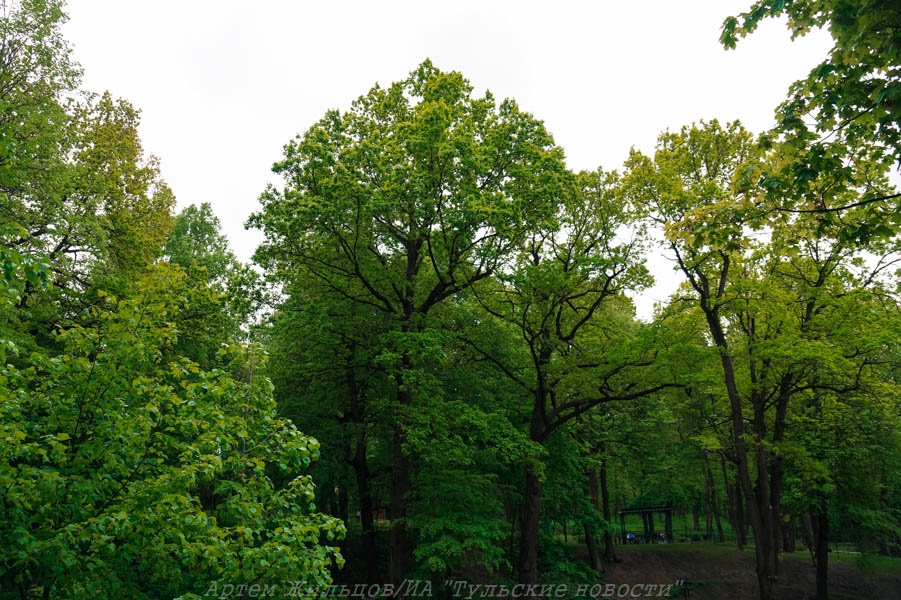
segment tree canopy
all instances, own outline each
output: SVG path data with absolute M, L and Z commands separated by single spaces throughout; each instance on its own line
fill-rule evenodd
M 877 204 L 871 208 L 883 222 L 897 228 L 898 196 L 879 182 L 878 174 L 888 169 L 901 170 L 901 108 L 901 16 L 892 0 L 759 0 L 747 12 L 726 19 L 720 39 L 726 48 L 734 48 L 740 39 L 754 32 L 762 21 L 768 18 L 783 18 L 793 38 L 805 35 L 815 28 L 827 28 L 835 42 L 828 56 L 788 90 L 787 98 L 777 109 L 777 126 L 773 132 L 780 143 L 778 159 L 770 170 L 764 186 L 770 194 L 776 194 L 786 208 L 825 211 L 841 210 L 844 204 L 839 197 L 844 190 L 857 189 L 864 193 L 853 204 Z
M 542 120 L 426 60 L 396 83 L 374 86 L 343 109 L 333 109 L 286 145 L 249 224 L 264 233 L 251 265 L 232 253 L 208 198 L 187 199 L 178 211 L 158 160 L 142 146 L 139 110 L 127 100 L 81 90 L 80 71 L 60 30 L 66 18 L 62 0 L 19 0 L 2 4 L 0 43 L 0 598 L 184 598 L 251 596 L 474 596 L 482 585 L 528 599 L 607 583 L 609 565 L 629 556 L 622 543 L 712 540 L 752 548 L 760 600 L 797 596 L 799 583 L 786 581 L 784 554 L 809 547 L 817 600 L 828 598 L 831 543 L 852 544 L 863 558 L 901 550 L 901 236 L 892 171 L 899 168 L 898 8 L 886 0 L 761 0 L 723 25 L 721 42 L 731 48 L 768 18 L 783 18 L 794 37 L 828 26 L 835 44 L 825 60 L 789 89 L 774 130 L 760 134 L 712 118 L 662 132 L 652 153 L 631 150 L 621 173 L 604 167 L 574 173 Z M 637 319 L 631 297 L 652 285 L 648 251 L 669 257 L 683 282 L 648 320 Z

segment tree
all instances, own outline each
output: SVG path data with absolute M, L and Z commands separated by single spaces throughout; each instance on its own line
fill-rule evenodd
M 12 222 L 20 226 L 18 235 L 5 235 L 4 242 L 22 255 L 40 257 L 47 265 L 53 287 L 52 293 L 31 295 L 31 287 L 26 286 L 20 302 L 20 329 L 30 332 L 39 343 L 49 343 L 49 331 L 62 321 L 80 318 L 96 299 L 91 290 L 100 289 L 123 296 L 140 272 L 160 256 L 169 227 L 174 198 L 160 176 L 157 161 L 152 157 L 145 157 L 138 136 L 138 112 L 126 101 L 115 101 L 107 94 L 68 109 L 69 113 L 60 118 L 56 155 L 46 158 L 47 169 L 33 178 L 24 170 L 25 183 L 9 189 L 2 199 Z
M 4 195 L 23 194 L 40 188 L 54 172 L 59 163 L 63 129 L 68 119 L 61 94 L 75 90 L 80 82 L 80 68 L 70 60 L 70 48 L 62 37 L 61 28 L 66 19 L 61 0 L 15 0 L 3 5 L 0 20 L 0 168 L 0 189 Z M 10 218 L 10 206 L 4 206 L 3 217 Z
M 234 584 L 295 581 L 315 586 L 329 582 L 329 567 L 342 559 L 326 541 L 339 538 L 344 528 L 339 521 L 314 512 L 312 480 L 302 473 L 318 455 L 318 442 L 299 433 L 288 421 L 276 417 L 269 383 L 259 375 L 263 355 L 250 346 L 222 349 L 220 368 L 209 371 L 164 350 L 175 342 L 174 318 L 183 281 L 178 272 L 160 265 L 138 283 L 141 293 L 134 301 L 103 295 L 104 305 L 95 309 L 95 324 L 89 327 L 73 326 L 59 333 L 64 351 L 58 356 L 34 353 L 21 368 L 10 365 L 0 368 L 0 437 L 4 440 L 0 465 L 0 589 L 2 598 L 81 598 L 87 596 L 146 598 L 200 595 L 223 582 Z
M 172 227 L 167 236 L 164 252 L 170 263 L 179 265 L 187 274 L 201 277 L 220 290 L 224 292 L 229 273 L 235 266 L 237 260 L 229 248 L 228 241 L 222 233 L 219 219 L 215 216 L 209 203 L 203 203 L 199 206 L 193 204 L 185 208 L 176 216 Z
M 204 366 L 212 364 L 221 345 L 229 343 L 233 339 L 245 339 L 252 319 L 264 302 L 264 290 L 258 274 L 252 268 L 239 262 L 229 248 L 228 241 L 220 231 L 220 223 L 208 203 L 187 206 L 175 217 L 173 226 L 167 237 L 163 255 L 171 264 L 178 265 L 186 274 L 188 285 L 177 325 L 179 333 L 174 351 Z
M 764 415 L 767 397 L 754 397 L 752 423 L 756 424 L 753 441 L 748 444 L 743 400 L 735 354 L 730 345 L 724 311 L 737 300 L 736 290 L 729 284 L 736 280 L 735 270 L 742 274 L 743 250 L 752 243 L 746 236 L 743 220 L 734 216 L 743 209 L 733 200 L 732 181 L 737 170 L 755 157 L 756 150 L 750 135 L 737 122 L 721 127 L 717 121 L 698 127 L 684 127 L 681 132 L 661 134 L 653 160 L 634 151 L 629 160 L 628 186 L 635 202 L 645 205 L 664 229 L 668 245 L 695 296 L 694 300 L 704 315 L 712 342 L 719 351 L 724 383 L 731 410 L 732 438 L 743 493 L 749 502 L 751 523 L 755 534 L 758 584 L 762 600 L 770 600 L 772 579 L 776 576 L 777 568 L 773 515 L 770 503 L 770 484 L 765 446 L 767 425 Z M 758 470 L 755 484 L 752 478 L 752 466 L 755 462 Z
M 344 576 L 350 582 L 380 583 L 379 573 L 383 570 L 373 515 L 374 509 L 384 505 L 384 499 L 375 495 L 373 480 L 383 478 L 389 458 L 385 449 L 390 448 L 392 431 L 387 404 L 393 392 L 391 381 L 376 360 L 381 351 L 379 342 L 386 331 L 384 315 L 367 306 L 339 296 L 315 281 L 292 284 L 284 290 L 287 297 L 274 313 L 266 344 L 271 359 L 268 367 L 280 413 L 306 431 L 315 431 L 323 451 L 323 458 L 317 466 L 316 475 L 324 484 L 317 491 L 317 501 L 347 523 L 349 532 L 344 544 L 349 567 Z M 358 526 L 354 514 L 360 516 Z
M 746 13 L 726 18 L 720 39 L 726 48 L 734 48 L 740 38 L 753 33 L 764 18 L 784 17 L 793 37 L 803 36 L 815 28 L 828 27 L 835 43 L 826 59 L 790 87 L 787 100 L 777 108 L 778 123 L 773 133 L 780 142 L 778 150 L 779 160 L 765 175 L 763 185 L 780 209 L 830 212 L 857 205 L 870 205 L 871 222 L 876 226 L 897 228 L 898 224 L 898 193 L 887 192 L 878 181 L 878 174 L 889 168 L 901 169 L 901 80 L 901 17 L 893 0 L 757 0 Z M 840 196 L 850 189 L 861 190 L 860 196 L 849 203 L 841 201 Z
M 559 180 L 564 172 L 562 155 L 540 122 L 520 110 L 511 99 L 498 104 L 491 95 L 473 99 L 471 85 L 458 73 L 443 73 L 426 61 L 406 79 L 385 89 L 376 87 L 355 102 L 348 112 L 330 111 L 321 121 L 285 148 L 285 159 L 273 168 L 287 180 L 284 191 L 271 187 L 260 197 L 264 209 L 250 218 L 251 225 L 262 229 L 266 237 L 255 257 L 284 282 L 314 277 L 337 293 L 376 310 L 392 320 L 394 333 L 385 348 L 386 365 L 396 385 L 392 497 L 391 582 L 399 584 L 403 578 L 408 547 L 404 522 L 406 494 L 410 488 L 410 463 L 405 451 L 407 412 L 415 409 L 417 351 L 426 341 L 425 318 L 436 306 L 496 272 L 528 229 L 547 215 L 559 192 Z
M 61 256 L 79 253 L 86 256 L 94 278 L 128 279 L 141 271 L 160 256 L 172 225 L 171 214 L 175 201 L 173 194 L 161 178 L 158 160 L 153 156 L 145 156 L 138 133 L 139 113 L 127 100 L 114 100 L 108 92 L 75 109 L 75 116 L 79 125 L 75 153 L 76 177 L 66 199 L 72 202 L 75 214 L 66 215 L 68 230 L 56 231 L 59 238 L 53 251 Z M 71 239 L 70 231 L 78 227 L 78 210 L 91 212 L 79 216 L 95 218 L 97 229 L 91 233 L 101 239 Z
M 5 301 L 15 300 L 2 315 L 6 332 L 13 338 L 22 327 L 20 311 L 14 310 L 24 302 L 32 289 L 44 289 L 51 278 L 50 268 L 40 250 L 25 245 L 35 213 L 52 211 L 49 199 L 58 195 L 58 182 L 65 177 L 66 128 L 71 119 L 59 96 L 79 85 L 80 71 L 70 60 L 68 46 L 62 38 L 60 28 L 65 19 L 60 2 L 25 1 L 4 4 L 0 22 L 0 244 L 4 265 L 4 285 L 13 288 L 13 293 L 4 297 Z M 44 263 L 43 279 L 39 282 L 31 277 L 14 276 L 35 273 L 34 266 Z M 28 336 L 20 336 L 23 343 Z
M 120 294 L 139 272 L 159 257 L 175 199 L 160 177 L 157 159 L 145 156 L 138 135 L 138 111 L 125 101 L 112 99 L 109 93 L 99 97 L 78 92 L 80 70 L 69 58 L 69 48 L 59 31 L 66 18 L 60 1 L 23 0 L 3 4 L 0 31 L 0 242 L 20 255 L 46 264 L 52 292 L 33 294 L 31 283 L 25 283 L 16 312 L 11 318 L 24 341 L 29 338 L 39 344 L 50 344 L 50 331 L 62 321 L 79 318 L 96 299 L 90 292 L 93 287 Z
M 640 259 L 644 242 L 640 231 L 624 232 L 623 227 L 634 223 L 635 208 L 619 192 L 617 174 L 598 171 L 573 177 L 570 189 L 560 199 L 554 221 L 533 230 L 520 246 L 519 255 L 498 281 L 475 287 L 487 312 L 508 324 L 517 333 L 525 364 L 510 364 L 493 357 L 499 367 L 523 388 L 529 400 L 529 440 L 543 446 L 557 429 L 601 403 L 639 398 L 669 385 L 663 382 L 638 384 L 639 372 L 653 363 L 653 352 L 639 327 L 632 321 L 632 308 L 624 294 L 626 290 L 641 288 L 650 278 Z M 520 583 L 537 583 L 539 576 L 538 552 L 542 493 L 540 460 L 532 460 L 525 468 L 525 504 L 520 539 Z M 479 340 L 468 340 L 475 353 L 490 357 Z
M 689 285 L 687 301 L 703 314 L 709 337 L 701 343 L 713 345 L 719 354 L 724 391 L 730 405 L 732 443 L 738 473 L 755 537 L 760 598 L 773 597 L 785 512 L 782 504 L 794 406 L 822 393 L 845 395 L 865 390 L 871 374 L 883 361 L 879 342 L 867 343 L 871 332 L 861 319 L 848 319 L 857 295 L 890 294 L 892 283 L 884 281 L 884 274 L 898 262 L 897 242 L 880 234 L 870 239 L 871 260 L 863 260 L 856 235 L 849 235 L 867 215 L 867 206 L 852 207 L 833 220 L 816 213 L 774 213 L 756 205 L 753 192 L 743 189 L 740 172 L 755 167 L 759 150 L 737 122 L 722 128 L 716 121 L 661 135 L 653 160 L 637 153 L 630 156 L 628 182 L 635 199 L 646 204 L 666 231 L 668 245 Z M 839 197 L 849 203 L 852 192 Z

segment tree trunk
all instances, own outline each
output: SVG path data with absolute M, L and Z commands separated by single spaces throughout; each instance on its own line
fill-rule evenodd
M 650 540 L 650 535 L 648 519 L 648 513 L 642 513 L 641 516 L 643 528 L 642 541 L 644 543 L 648 543 Z
M 726 460 L 725 455 L 721 454 L 720 461 L 726 495 L 727 509 L 727 515 L 731 526 L 736 536 L 736 542 L 738 550 L 743 550 L 745 543 L 743 511 L 742 504 L 743 500 L 741 496 L 737 482 L 735 483 L 731 482 L 726 464 Z
M 590 522 L 586 522 L 584 526 L 586 543 L 588 554 L 588 562 L 592 569 L 602 573 L 604 569 L 599 550 L 595 533 L 595 529 Z M 587 469 L 587 488 L 588 494 L 592 507 L 596 513 L 600 512 L 600 505 L 598 493 L 598 471 L 593 467 L 589 466 Z
M 816 562 L 816 600 L 828 600 L 828 556 L 829 528 L 828 515 L 826 510 L 819 510 L 814 521 L 814 526 L 816 542 L 815 558 Z
M 712 510 L 709 493 L 709 490 L 705 500 L 705 532 L 704 539 L 707 541 L 713 541 L 713 519 Z
M 772 582 L 776 582 L 778 575 L 778 554 L 781 543 L 781 536 L 776 512 L 774 511 L 773 500 L 774 493 L 768 467 L 768 458 L 766 448 L 766 422 L 763 408 L 765 403 L 762 399 L 754 404 L 755 449 L 757 466 L 756 496 L 757 510 L 760 514 L 761 524 L 760 534 L 755 529 L 755 538 L 756 546 L 762 550 L 768 579 Z
M 396 395 L 398 407 L 393 427 L 394 432 L 392 454 L 391 523 L 389 542 L 389 580 L 400 591 L 406 574 L 406 563 L 408 551 L 405 522 L 406 512 L 406 497 L 411 487 L 409 459 L 404 450 L 406 435 L 404 428 L 406 417 L 404 413 L 412 405 L 413 393 L 405 379 L 407 372 L 412 369 L 412 359 L 405 348 L 401 356 L 401 371 L 396 377 L 397 390 Z M 410 333 L 414 329 L 407 320 L 402 327 L 404 333 Z M 401 592 L 396 598 L 404 600 Z
M 594 570 L 603 574 L 604 568 L 597 542 L 592 526 L 587 521 L 584 525 L 584 531 L 588 556 L 587 557 L 588 565 Z
M 523 512 L 520 541 L 520 555 L 519 584 L 537 584 L 539 580 L 538 553 L 539 549 L 539 529 L 541 510 L 541 498 L 542 486 L 536 470 L 536 464 L 530 460 L 526 465 Z M 545 413 L 548 400 L 548 390 L 545 384 L 543 370 L 538 368 L 538 384 L 535 392 L 530 427 L 530 440 L 543 445 L 549 432 Z M 550 350 L 542 350 L 539 365 L 548 365 L 550 358 Z M 525 596 L 522 600 L 531 600 L 531 596 Z
M 816 537 L 812 518 L 809 512 L 805 512 L 802 518 L 802 538 L 812 557 L 814 564 L 816 564 Z
M 717 540 L 724 543 L 725 539 L 722 525 L 718 499 L 716 494 L 716 490 L 714 478 L 712 472 L 707 456 L 705 454 L 705 472 L 709 494 L 711 511 L 717 530 Z
M 519 583 L 526 584 L 538 584 L 538 545 L 541 498 L 541 482 L 535 470 L 534 464 L 529 463 L 526 468 L 523 518 L 522 522 L 520 542 L 520 562 Z
M 736 520 L 739 549 L 743 549 L 747 543 L 748 525 L 745 519 L 745 499 L 742 493 L 738 477 L 736 474 L 735 497 L 736 503 L 735 507 L 736 513 Z
M 775 536 L 776 528 L 774 516 L 770 502 L 771 497 L 767 469 L 767 459 L 764 439 L 762 434 L 763 424 L 763 415 L 759 414 L 755 419 L 756 430 L 755 446 L 757 469 L 756 488 L 752 489 L 751 496 L 754 500 L 750 503 L 752 515 L 752 526 L 754 530 L 757 564 L 758 582 L 761 587 L 761 600 L 773 600 L 773 589 L 777 576 L 778 552 L 778 542 Z
M 403 450 L 403 446 L 406 436 L 401 423 L 395 423 L 394 428 L 394 434 L 392 454 L 392 481 L 390 514 L 391 526 L 389 541 L 389 578 L 391 583 L 395 585 L 395 589 L 400 589 L 405 576 L 407 547 L 405 523 L 405 497 L 410 488 L 409 461 Z
M 355 436 L 355 442 L 354 453 L 350 461 L 355 474 L 361 525 L 361 540 L 365 561 L 366 583 L 373 584 L 379 582 L 379 562 L 378 549 L 373 518 L 373 506 L 371 492 L 371 475 L 368 467 L 367 456 L 367 447 L 365 430 L 360 428 Z M 364 410 L 359 391 L 353 359 L 345 365 L 345 375 L 348 387 L 349 407 L 348 415 L 352 423 L 359 424 L 364 424 Z M 356 346 L 351 346 L 351 358 L 356 353 Z
M 796 550 L 795 537 L 796 539 L 794 524 L 792 520 L 783 520 L 781 527 L 782 539 L 782 550 L 786 553 L 794 553 Z
M 767 475 L 767 459 L 763 440 L 760 435 L 761 428 L 765 426 L 764 421 L 755 414 L 756 435 L 755 442 L 757 469 L 757 488 L 752 481 L 748 453 L 745 438 L 745 428 L 742 399 L 737 386 L 734 367 L 717 309 L 708 305 L 709 297 L 702 299 L 702 305 L 711 335 L 719 350 L 725 385 L 730 404 L 732 423 L 732 438 L 736 459 L 736 464 L 743 494 L 748 499 L 751 525 L 754 531 L 756 569 L 760 600 L 773 600 L 773 580 L 775 573 L 772 563 L 773 527 L 771 522 L 772 514 L 769 508 L 769 479 Z
M 606 457 L 603 456 L 600 469 L 600 476 L 601 496 L 603 516 L 608 525 L 604 531 L 604 552 L 603 559 L 605 563 L 619 562 L 619 559 L 615 556 L 613 534 L 610 527 L 612 517 L 611 510 L 608 483 L 608 470 Z
M 366 450 L 365 443 L 362 439 L 358 439 L 354 458 L 352 462 L 355 471 L 361 523 L 361 540 L 364 554 L 366 577 L 369 584 L 379 583 L 379 559 L 373 517 L 373 508 L 370 483 L 370 475 L 366 458 Z

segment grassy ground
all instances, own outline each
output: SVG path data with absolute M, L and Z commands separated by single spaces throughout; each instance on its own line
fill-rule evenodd
M 732 546 L 702 542 L 697 543 L 651 544 L 618 547 L 617 554 L 622 561 L 608 566 L 606 581 L 617 584 L 669 584 L 681 580 L 692 581 L 690 598 L 698 600 L 739 600 L 756 598 L 756 580 L 753 548 L 740 552 Z M 901 598 L 901 560 L 884 557 L 862 557 L 848 552 L 830 555 L 830 599 L 835 600 L 887 600 Z M 805 551 L 782 555 L 780 578 L 777 583 L 777 597 L 781 600 L 802 600 L 813 597 L 815 589 L 815 570 L 809 553 Z

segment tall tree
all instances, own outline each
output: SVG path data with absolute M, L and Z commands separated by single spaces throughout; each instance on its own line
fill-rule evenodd
M 397 386 L 391 512 L 390 581 L 400 584 L 406 569 L 405 497 L 410 487 L 410 462 L 405 452 L 407 412 L 416 404 L 416 353 L 429 313 L 447 299 L 494 273 L 507 260 L 508 254 L 534 224 L 551 212 L 564 171 L 561 153 L 540 122 L 520 110 L 511 99 L 498 104 L 490 94 L 474 99 L 471 85 L 457 72 L 444 73 L 426 61 L 406 79 L 385 89 L 376 87 L 356 101 L 348 112 L 331 111 L 303 136 L 286 146 L 285 159 L 273 168 L 287 180 L 283 190 L 270 187 L 261 198 L 263 210 L 251 217 L 250 224 L 262 229 L 266 239 L 255 255 L 274 275 L 291 282 L 303 277 L 316 278 L 341 295 L 379 311 L 391 319 L 397 334 L 391 338 L 391 373 Z
M 267 350 L 271 356 L 268 371 L 272 377 L 280 413 L 306 431 L 314 431 L 324 450 L 315 475 L 324 482 L 317 490 L 317 498 L 324 507 L 332 506 L 333 514 L 347 521 L 350 533 L 345 541 L 350 570 L 344 577 L 378 584 L 383 565 L 377 542 L 373 512 L 384 503 L 375 494 L 373 481 L 385 472 L 379 465 L 389 462 L 385 452 L 377 449 L 390 447 L 391 425 L 385 405 L 392 392 L 391 381 L 377 360 L 381 350 L 380 341 L 386 330 L 386 318 L 370 307 L 337 295 L 315 280 L 291 285 L 285 289 L 287 297 L 274 314 L 271 328 L 267 333 Z M 359 527 L 350 521 L 355 513 L 359 515 Z
M 529 439 L 543 445 L 557 429 L 600 403 L 637 398 L 667 386 L 663 383 L 638 384 L 640 370 L 653 362 L 651 349 L 637 342 L 643 337 L 632 319 L 632 308 L 624 294 L 627 290 L 641 288 L 650 278 L 641 261 L 643 237 L 639 229 L 630 232 L 623 227 L 635 223 L 633 206 L 619 193 L 617 175 L 600 171 L 579 174 L 557 206 L 556 220 L 534 230 L 521 245 L 515 261 L 499 280 L 477 288 L 486 311 L 514 327 L 524 349 L 525 365 L 506 364 L 495 358 L 499 366 L 528 393 L 530 408 Z M 525 502 L 520 539 L 520 582 L 537 583 L 539 575 L 538 542 L 541 508 L 541 464 L 532 460 L 525 469 Z M 491 356 L 478 340 L 470 340 L 471 348 L 485 356 Z
M 772 213 L 743 188 L 740 173 L 755 166 L 758 151 L 749 134 L 736 123 L 722 127 L 716 121 L 661 135 L 653 160 L 635 152 L 630 159 L 630 192 L 650 207 L 667 233 L 667 244 L 692 291 L 693 303 L 706 320 L 709 339 L 719 352 L 724 388 L 731 409 L 732 441 L 738 473 L 755 537 L 760 598 L 774 596 L 783 519 L 782 497 L 787 467 L 783 447 L 788 441 L 792 403 L 824 389 L 843 394 L 862 389 L 866 375 L 876 367 L 872 348 L 839 349 L 867 337 L 852 323 L 853 334 L 832 320 L 854 293 L 868 294 L 887 289 L 879 280 L 897 261 L 896 242 L 882 235 L 873 235 L 868 246 L 877 256 L 871 264 L 861 259 L 855 230 L 868 209 L 861 205 L 832 220 L 817 214 Z
M 750 445 L 746 433 L 744 405 L 735 355 L 727 335 L 728 330 L 724 313 L 736 299 L 736 290 L 730 286 L 737 270 L 741 271 L 745 248 L 750 244 L 741 220 L 733 217 L 737 208 L 732 195 L 732 181 L 737 170 L 754 157 L 756 151 L 750 135 L 736 122 L 723 127 L 714 121 L 699 127 L 684 127 L 680 133 L 666 133 L 659 136 L 657 151 L 652 159 L 633 151 L 628 163 L 628 184 L 635 201 L 647 206 L 664 229 L 668 245 L 694 294 L 697 305 L 704 315 L 712 341 L 719 351 L 724 383 L 731 410 L 732 438 L 743 493 L 749 501 L 751 523 L 755 533 L 758 587 L 763 600 L 772 598 L 772 583 L 777 571 L 777 551 L 773 537 L 774 518 L 770 505 L 770 485 L 765 445 L 767 426 L 764 413 L 767 405 L 767 397 L 755 396 L 753 423 L 757 425 Z M 757 477 L 751 472 L 756 463 Z
M 3 4 L 0 26 L 0 237 L 2 243 L 22 256 L 43 260 L 55 289 L 49 294 L 31 295 L 31 284 L 26 284 L 20 297 L 17 329 L 35 334 L 38 343 L 49 343 L 49 331 L 62 320 L 75 318 L 97 299 L 85 292 L 96 286 L 119 292 L 160 254 L 175 199 L 161 178 L 156 158 L 145 156 L 138 134 L 139 112 L 125 101 L 79 93 L 80 70 L 69 58 L 69 48 L 59 31 L 66 18 L 60 1 L 19 0 Z

